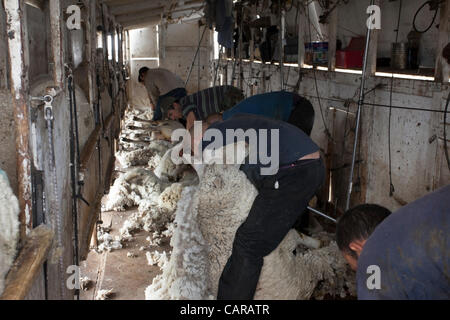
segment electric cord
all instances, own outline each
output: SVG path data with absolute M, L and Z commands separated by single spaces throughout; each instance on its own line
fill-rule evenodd
M 322 121 L 324 126 L 325 132 L 329 140 L 335 143 L 335 141 L 332 137 L 326 123 L 322 108 L 322 105 L 319 92 L 318 87 L 316 72 L 315 68 L 313 68 L 313 72 L 315 87 L 319 105 L 319 109 L 321 114 Z M 310 18 L 309 11 L 307 11 L 308 22 L 309 36 L 310 43 L 312 43 L 311 28 L 311 23 Z
M 447 163 L 449 169 L 450 171 L 450 159 L 448 151 L 447 140 L 447 136 L 446 132 L 447 120 L 446 122 L 447 116 L 448 108 L 450 101 L 450 91 L 447 99 L 445 108 L 444 113 L 444 150 Z
M 392 147 L 391 140 L 391 125 L 392 111 L 393 89 L 394 76 L 392 75 L 390 83 L 390 98 L 389 109 L 388 132 L 388 150 L 389 172 L 389 184 L 390 182 L 389 193 L 390 197 L 392 197 L 395 191 L 395 188 L 393 184 L 392 173 L 392 156 L 391 145 Z M 397 43 L 398 42 L 400 23 L 402 8 L 402 0 L 400 0 L 398 18 L 397 23 L 396 34 L 396 38 L 395 43 Z
M 427 4 L 429 4 L 431 8 L 431 5 L 436 1 L 430 0 L 431 1 L 426 1 L 416 12 L 413 19 L 413 27 L 416 32 L 421 33 L 425 33 L 430 30 L 434 23 L 436 19 L 438 11 L 438 6 L 436 7 L 434 16 L 433 17 L 432 21 L 429 26 L 425 29 L 420 31 L 420 30 L 417 29 L 416 24 L 416 20 L 418 15 Z

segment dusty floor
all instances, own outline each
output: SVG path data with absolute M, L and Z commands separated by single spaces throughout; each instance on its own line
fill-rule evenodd
M 132 241 L 122 243 L 124 248 L 110 252 L 97 253 L 91 249 L 86 261 L 81 261 L 81 275 L 89 278 L 93 282 L 86 291 L 80 290 L 80 300 L 94 300 L 99 290 L 104 289 L 113 289 L 113 294 L 108 298 L 112 300 L 145 300 L 144 292 L 146 287 L 152 283 L 153 278 L 161 272 L 158 266 L 151 266 L 147 264 L 146 252 L 157 250 L 161 252 L 170 250 L 169 239 L 165 238 L 159 247 L 150 246 L 146 238 L 151 234 L 143 230 L 135 233 Z M 109 226 L 112 220 L 111 231 L 110 233 L 113 237 L 119 235 L 119 231 L 124 221 L 136 210 L 129 210 L 124 212 L 103 212 L 101 218 L 103 225 Z M 127 253 L 133 253 L 136 257 L 128 257 Z M 146 249 L 143 251 L 138 250 L 142 247 Z

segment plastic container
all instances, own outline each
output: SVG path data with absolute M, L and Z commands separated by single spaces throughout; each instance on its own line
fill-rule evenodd
M 327 64 L 328 62 L 328 42 L 313 42 L 311 43 L 305 43 L 305 63 L 310 64 Z
M 357 69 L 362 68 L 364 55 L 365 41 L 365 37 L 352 38 L 349 44 L 345 49 L 341 50 L 337 50 L 336 55 L 336 67 L 346 69 Z

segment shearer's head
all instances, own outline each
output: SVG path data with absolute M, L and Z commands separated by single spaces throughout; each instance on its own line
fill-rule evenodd
M 367 240 L 379 224 L 387 217 L 391 214 L 391 211 L 381 206 L 373 204 L 362 204 L 364 205 L 359 205 L 345 212 L 337 221 L 336 236 L 337 244 L 342 254 L 353 270 L 357 270 L 357 263 L 360 255 Z
M 167 97 L 163 99 L 162 99 L 160 103 L 160 106 L 162 114 L 162 118 L 164 119 L 177 120 L 183 117 L 182 110 L 182 108 L 178 100 L 178 98 L 172 97 Z
M 450 64 L 450 44 L 449 42 L 443 50 L 443 56 L 447 61 L 448 64 Z
M 172 120 L 177 120 L 183 117 L 182 110 L 182 108 L 179 102 L 178 101 L 174 101 L 169 107 L 167 113 L 167 118 L 171 119 Z
M 141 67 L 139 71 L 138 82 L 144 82 L 144 79 L 146 74 L 148 70 L 151 70 L 147 67 Z

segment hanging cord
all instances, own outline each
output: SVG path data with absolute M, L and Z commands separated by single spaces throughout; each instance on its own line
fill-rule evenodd
M 413 19 L 413 27 L 416 32 L 421 33 L 425 33 L 430 30 L 434 23 L 436 19 L 438 13 L 439 5 L 440 1 L 432 0 L 428 1 L 426 1 L 416 12 Z M 434 15 L 430 25 L 425 29 L 420 31 L 420 30 L 417 29 L 416 24 L 416 19 L 418 15 L 427 4 L 431 5 L 430 6 L 430 12 L 431 10 L 435 10 L 435 14 Z M 437 5 L 436 6 L 436 7 L 437 8 L 433 9 L 433 4 Z
M 315 67 L 313 65 L 313 72 L 315 87 L 316 92 L 319 105 L 319 109 L 321 114 L 322 121 L 325 129 L 325 132 L 329 140 L 335 143 L 335 141 L 332 137 L 326 123 L 322 108 L 322 105 L 317 82 L 316 71 Z M 307 11 L 308 22 L 309 36 L 310 43 L 312 43 L 311 26 L 310 16 L 308 7 L 304 10 Z
M 231 85 L 234 85 L 235 76 L 236 62 L 237 61 L 235 56 L 234 58 L 232 72 L 231 81 Z
M 76 158 L 77 164 L 79 167 L 80 161 L 80 154 L 79 137 L 78 116 L 76 100 L 76 94 L 74 84 L 73 76 L 71 73 L 68 78 L 69 82 L 68 88 L 69 90 L 69 94 L 73 104 L 74 120 L 75 132 L 76 153 Z
M 285 86 L 289 86 L 289 78 L 291 67 L 292 66 L 288 66 L 287 78 L 286 81 L 284 81 Z M 298 30 L 298 16 L 299 10 L 296 10 L 295 24 L 295 30 Z M 288 12 L 285 8 L 286 15 L 291 9 L 292 9 L 293 5 L 293 1 L 292 0 L 291 7 Z M 286 29 L 288 28 L 286 22 Z
M 395 191 L 395 188 L 393 184 L 392 175 L 392 155 L 391 148 L 392 150 L 391 139 L 391 125 L 392 111 L 393 91 L 393 87 L 394 77 L 393 73 L 391 78 L 390 85 L 390 97 L 389 110 L 388 133 L 388 145 L 389 177 L 389 181 L 390 185 L 389 192 L 389 196 L 392 197 Z M 396 37 L 395 41 L 396 45 L 398 43 L 400 23 L 402 8 L 402 0 L 400 0 L 398 16 L 396 32 Z
M 68 80 L 69 99 L 70 107 L 70 130 L 69 128 L 70 136 L 70 166 L 71 176 L 72 198 L 72 213 L 73 225 L 74 237 L 73 241 L 74 251 L 74 264 L 78 266 L 79 265 L 78 230 L 78 223 L 77 188 L 77 173 L 75 160 L 76 145 L 74 136 L 76 131 L 74 127 L 74 122 L 77 116 L 75 105 L 73 98 L 74 94 L 73 85 L 73 79 L 72 75 L 69 75 Z M 76 299 L 79 300 L 79 289 L 76 287 L 75 292 Z
M 206 23 L 202 34 L 199 41 L 196 52 L 195 53 L 192 63 L 189 70 L 187 78 L 185 82 L 185 87 L 189 81 L 193 67 L 194 67 L 195 61 L 199 52 L 202 41 L 205 33 L 207 29 L 207 26 Z
M 445 155 L 447 162 L 447 164 L 450 171 L 450 160 L 448 152 L 447 139 L 446 129 L 447 121 L 446 122 L 447 116 L 448 108 L 450 101 L 450 91 L 447 99 L 444 114 L 444 147 Z
M 219 65 L 220 67 L 221 57 L 221 52 L 223 47 L 221 46 L 220 45 L 219 51 L 219 55 L 217 63 L 215 70 L 214 77 L 213 86 L 215 86 L 218 73 Z

